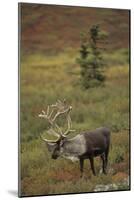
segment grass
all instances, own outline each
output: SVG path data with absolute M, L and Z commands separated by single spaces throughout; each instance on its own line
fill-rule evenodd
M 109 33 L 109 37 L 108 41 L 109 41 L 106 45 L 108 49 L 116 49 L 125 47 L 126 48 L 128 47 L 129 35 L 129 10 L 118 10 L 113 9 L 99 8 L 88 8 L 76 7 L 58 6 L 35 4 L 37 5 L 31 4 L 21 3 L 21 28 L 22 34 L 21 36 L 22 46 L 25 55 L 35 52 L 38 53 L 45 52 L 45 55 L 50 52 L 53 53 L 60 52 L 69 47 L 75 48 L 80 46 L 80 32 L 88 32 L 89 28 L 94 24 L 100 24 L 100 26 L 104 28 L 104 31 Z
M 53 56 L 47 56 L 35 54 L 22 57 L 21 62 L 20 76 L 21 82 L 21 89 L 20 93 L 21 99 L 20 105 L 21 129 L 21 154 L 20 158 L 21 168 L 21 192 L 22 196 L 67 193 L 92 192 L 98 184 L 102 184 L 106 185 L 110 184 L 123 182 L 124 178 L 129 176 L 129 135 L 128 131 L 129 125 L 129 68 L 127 62 L 127 57 L 124 57 L 124 50 L 117 51 L 113 53 L 104 56 L 109 62 L 105 72 L 107 79 L 104 87 L 100 87 L 87 90 L 83 89 L 80 84 L 80 69 L 76 61 L 77 53 L 72 49 L 68 49 L 68 50 Z M 88 161 L 85 161 L 84 174 L 84 178 L 80 180 L 79 164 L 64 159 L 52 160 L 50 155 L 46 148 L 45 144 L 40 140 L 39 135 L 40 133 L 44 133 L 48 125 L 44 120 L 38 118 L 38 115 L 44 107 L 55 102 L 58 99 L 65 99 L 73 106 L 71 117 L 73 122 L 73 127 L 76 131 L 76 134 L 82 131 L 96 128 L 102 126 L 106 126 L 110 127 L 112 134 L 112 139 L 109 157 L 109 171 L 108 175 L 103 175 L 101 174 L 94 177 L 91 172 Z M 99 174 L 100 166 L 100 159 L 96 158 L 95 163 L 97 174 Z M 129 189 L 129 185 L 119 185 L 118 189 Z

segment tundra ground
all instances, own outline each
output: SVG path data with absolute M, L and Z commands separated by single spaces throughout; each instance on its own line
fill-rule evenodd
M 105 186 L 111 184 L 115 184 L 118 186 L 107 190 L 129 190 L 129 184 L 124 180 L 128 180 L 129 176 L 129 138 L 129 67 L 124 57 L 124 49 L 110 54 L 105 54 L 104 56 L 107 61 L 108 65 L 105 70 L 107 78 L 104 87 L 93 88 L 85 91 L 81 86 L 80 81 L 80 68 L 78 64 L 76 64 L 77 51 L 70 49 L 62 53 L 55 55 L 45 56 L 42 54 L 37 54 L 25 56 L 21 58 L 20 77 L 20 99 L 21 97 L 20 106 L 21 150 L 20 158 L 21 170 L 21 192 L 23 196 L 56 194 L 61 193 L 71 193 L 90 192 L 97 191 L 95 188 L 100 185 Z M 99 158 L 95 158 L 95 166 L 97 173 L 96 177 L 93 176 L 90 169 L 89 160 L 85 161 L 84 172 L 84 177 L 80 179 L 79 163 L 73 163 L 69 160 L 64 159 L 52 160 L 51 157 L 44 144 L 39 137 L 40 133 L 44 134 L 47 127 L 45 120 L 38 118 L 38 114 L 44 109 L 46 105 L 54 103 L 58 99 L 65 99 L 72 105 L 73 109 L 71 115 L 73 127 L 77 132 L 69 137 L 72 137 L 82 131 L 94 129 L 101 126 L 108 126 L 111 130 L 111 137 L 112 137 L 109 157 L 108 174 L 104 175 L 100 173 L 101 162 Z M 104 186 L 100 190 L 105 191 Z

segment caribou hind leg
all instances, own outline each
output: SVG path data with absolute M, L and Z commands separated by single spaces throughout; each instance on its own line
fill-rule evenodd
M 109 149 L 109 147 L 105 152 L 105 167 L 107 170 L 108 160 Z
M 106 158 L 105 154 L 103 154 L 100 156 L 102 160 L 102 165 L 103 173 L 106 174 Z
M 109 149 L 108 149 L 100 156 L 102 160 L 102 165 L 103 173 L 106 174 L 107 174 L 107 170 L 108 158 Z

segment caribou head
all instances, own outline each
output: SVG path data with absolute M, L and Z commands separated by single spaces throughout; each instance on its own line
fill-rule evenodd
M 50 127 L 48 131 L 47 130 L 48 134 L 58 137 L 54 140 L 49 140 L 44 137 L 41 135 L 40 135 L 42 140 L 46 142 L 48 149 L 52 154 L 52 158 L 55 159 L 57 159 L 61 154 L 62 156 L 63 149 L 64 148 L 62 148 L 64 144 L 67 140 L 67 138 L 68 134 L 75 131 L 71 129 L 72 125 L 70 114 L 71 109 L 72 111 L 72 106 L 68 105 L 67 106 L 66 100 L 60 101 L 59 99 L 56 103 L 56 104 L 49 105 L 46 110 L 45 112 L 43 109 L 41 114 L 39 114 L 40 119 L 41 118 L 43 118 L 49 122 Z M 63 131 L 61 127 L 57 124 L 57 118 L 61 117 L 59 116 L 63 116 L 66 118 L 67 126 L 66 130 Z

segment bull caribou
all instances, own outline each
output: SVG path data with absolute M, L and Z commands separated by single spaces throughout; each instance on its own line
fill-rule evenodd
M 72 109 L 72 106 L 68 105 L 67 104 L 65 100 L 63 101 L 58 100 L 55 104 L 48 106 L 46 111 L 42 110 L 42 113 L 38 115 L 40 116 L 38 117 L 43 118 L 48 121 L 48 122 L 50 126 L 48 133 L 53 135 L 57 137 L 55 140 L 49 140 L 40 135 L 42 140 L 46 143 L 49 152 L 51 152 L 52 159 L 56 159 L 59 157 L 63 157 L 68 158 L 74 161 L 75 160 L 79 160 L 80 164 L 80 168 L 81 176 L 82 178 L 83 173 L 84 161 L 85 159 L 89 159 L 93 175 L 97 175 L 96 174 L 94 166 L 94 157 L 100 156 L 100 157 L 102 161 L 102 170 L 105 175 L 107 171 L 108 156 L 109 152 L 110 140 L 110 131 L 109 129 L 105 127 L 97 128 L 96 130 L 88 131 L 78 134 L 74 137 L 73 138 L 69 138 L 67 137 L 70 133 L 76 131 L 72 129 L 72 124 L 71 120 L 70 113 Z M 64 130 L 57 124 L 57 119 L 62 116 L 64 116 L 67 121 L 67 126 L 66 130 L 62 131 Z

